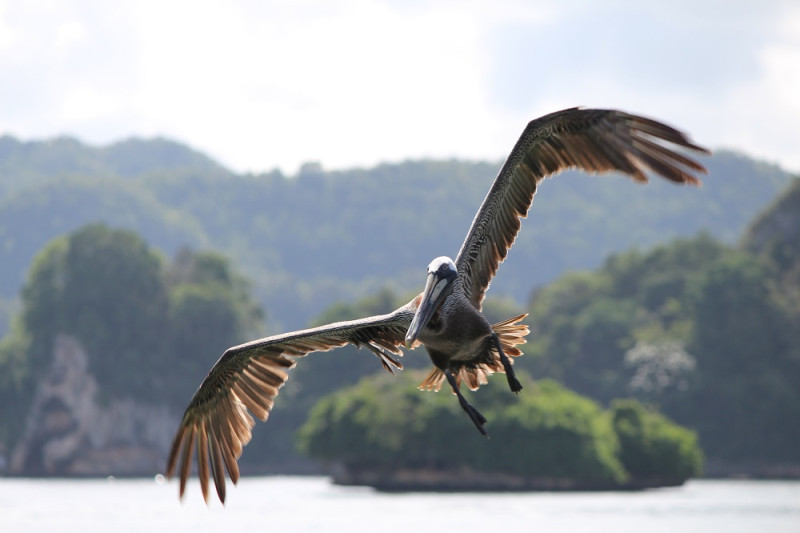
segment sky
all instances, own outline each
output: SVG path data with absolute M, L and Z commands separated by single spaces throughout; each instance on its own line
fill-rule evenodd
M 556 0 L 424 1 L 419 0 L 269 1 L 219 0 L 117 0 L 0 0 L 0 132 L 27 142 L 68 135 L 94 145 L 105 145 L 131 137 L 166 137 L 189 145 L 238 172 L 282 171 L 293 175 L 304 162 L 318 162 L 327 170 L 430 157 L 499 161 L 507 154 L 528 121 L 548 112 L 571 106 L 612 107 L 657 118 L 688 132 L 695 141 L 712 148 L 729 148 L 800 173 L 800 2 L 779 0 L 605 1 Z

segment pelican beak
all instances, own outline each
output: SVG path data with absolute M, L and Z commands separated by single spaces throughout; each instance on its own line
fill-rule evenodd
M 410 348 L 416 340 L 420 333 L 426 326 L 437 310 L 445 299 L 450 293 L 455 276 L 442 276 L 435 272 L 429 272 L 421 300 L 417 309 L 414 317 L 405 337 L 405 344 L 407 348 Z

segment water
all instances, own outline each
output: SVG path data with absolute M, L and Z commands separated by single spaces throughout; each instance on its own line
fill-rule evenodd
M 639 492 L 559 493 L 382 494 L 366 488 L 336 487 L 324 478 L 280 477 L 242 478 L 238 488 L 229 490 L 226 507 L 216 502 L 204 505 L 195 479 L 183 503 L 178 502 L 176 484 L 155 480 L 41 480 L 0 478 L 0 532 L 129 532 L 162 531 L 178 532 L 267 530 L 272 531 L 330 533 L 437 531 L 441 532 L 540 531 L 544 533 L 598 531 L 659 533 L 664 532 L 800 532 L 800 482 L 730 481 L 693 481 L 682 487 Z

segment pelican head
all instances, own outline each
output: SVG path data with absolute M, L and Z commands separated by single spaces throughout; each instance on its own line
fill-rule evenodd
M 455 263 L 448 257 L 441 256 L 434 259 L 427 267 L 427 281 L 414 317 L 405 337 L 405 346 L 410 347 L 428 323 L 442 303 L 452 290 L 454 282 L 458 275 Z

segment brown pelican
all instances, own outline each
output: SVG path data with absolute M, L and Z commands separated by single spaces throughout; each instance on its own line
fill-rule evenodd
M 675 149 L 710 152 L 692 143 L 684 134 L 660 122 L 619 111 L 571 108 L 530 121 L 497 176 L 474 219 L 455 261 L 442 256 L 429 263 L 424 291 L 407 304 L 391 313 L 267 337 L 229 348 L 215 364 L 191 400 L 174 439 L 168 459 L 167 474 L 170 478 L 178 467 L 181 498 L 191 471 L 191 460 L 196 448 L 199 480 L 204 498 L 208 501 L 209 477 L 213 479 L 219 499 L 225 501 L 225 470 L 235 484 L 239 477 L 237 459 L 250 439 L 254 420 L 249 412 L 266 421 L 276 397 L 297 359 L 315 351 L 326 351 L 349 343 L 371 350 L 389 372 L 403 367 L 395 357 L 403 354 L 401 348 L 424 344 L 435 368 L 419 388 L 437 391 L 446 379 L 463 409 L 484 436 L 486 420 L 463 396 L 458 388 L 463 381 L 473 390 L 486 383 L 487 374 L 504 372 L 512 392 L 523 388 L 514 375 L 509 357 L 522 355 L 516 345 L 523 343 L 529 329 L 521 322 L 523 315 L 492 325 L 481 314 L 482 301 L 494 274 L 514 241 L 541 180 L 564 169 L 576 168 L 589 172 L 621 171 L 639 182 L 647 182 L 646 169 L 676 183 L 700 184 L 692 172 L 705 173 L 704 167 Z

